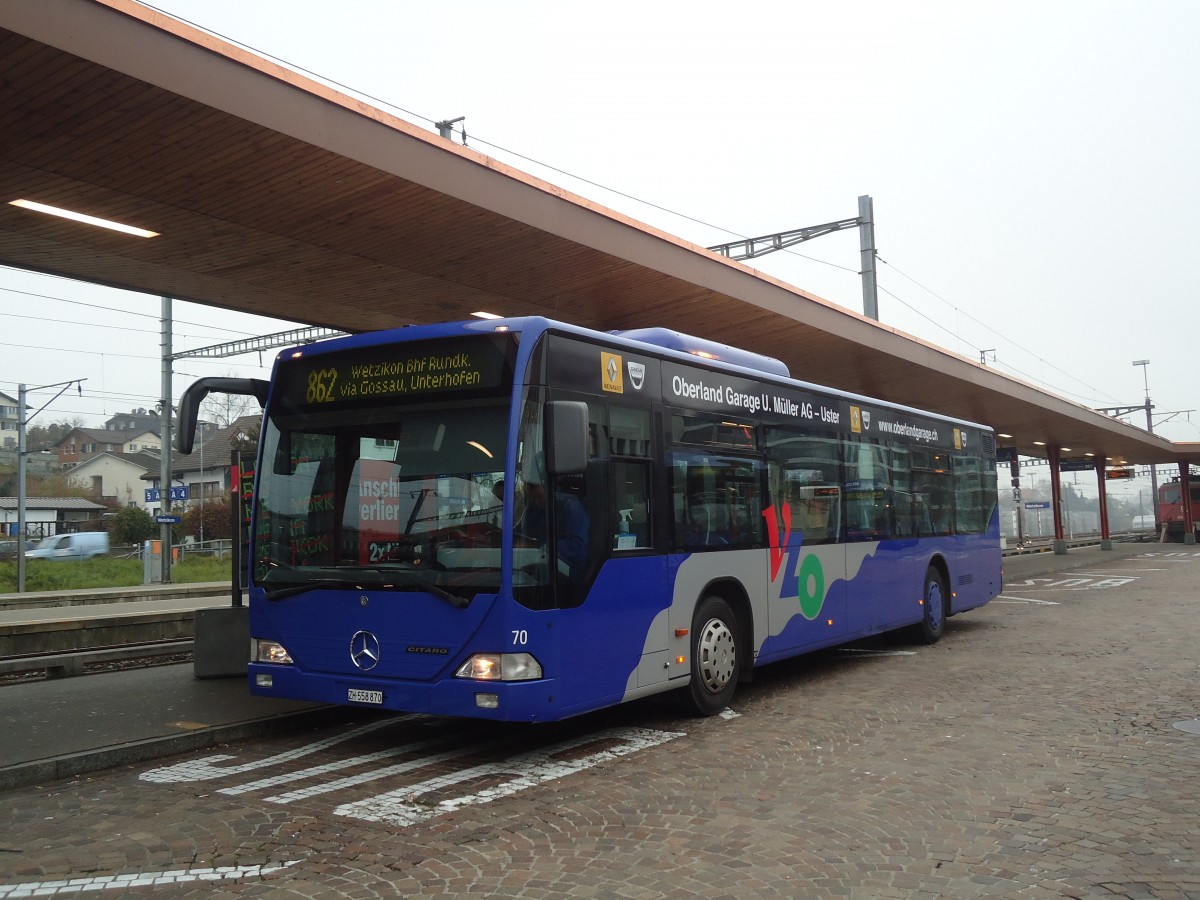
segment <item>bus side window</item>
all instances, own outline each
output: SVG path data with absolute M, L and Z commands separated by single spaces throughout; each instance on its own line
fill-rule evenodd
M 735 458 L 695 452 L 677 451 L 671 458 L 672 500 L 675 523 L 674 547 L 679 550 L 724 546 L 759 546 L 763 539 L 762 496 L 762 462 L 753 458 Z
M 651 490 L 651 469 L 650 460 L 652 441 L 651 412 L 647 409 L 612 404 L 609 408 L 608 449 L 610 456 L 610 513 L 608 530 L 611 550 L 615 552 L 652 547 L 653 532 L 650 506 Z
M 792 529 L 801 532 L 805 545 L 835 543 L 840 539 L 842 500 L 841 444 L 837 439 L 809 434 L 795 429 L 771 428 L 766 431 L 766 443 L 773 471 L 771 482 L 771 504 L 775 507 L 780 539 L 783 539 L 784 524 L 783 509 L 788 509 Z
M 793 527 L 801 529 L 806 544 L 820 544 L 834 542 L 837 536 L 837 514 L 840 490 L 835 486 L 814 486 L 796 489 L 799 495 L 792 505 Z
M 612 506 L 615 516 L 613 527 L 613 550 L 618 551 L 651 547 L 650 490 L 649 463 L 635 460 L 613 460 L 611 467 Z

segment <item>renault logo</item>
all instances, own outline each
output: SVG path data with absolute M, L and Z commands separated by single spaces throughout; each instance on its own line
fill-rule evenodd
M 376 636 L 369 631 L 357 631 L 351 639 L 350 651 L 351 659 L 355 666 L 361 670 L 371 670 L 378 664 L 380 657 L 380 645 Z

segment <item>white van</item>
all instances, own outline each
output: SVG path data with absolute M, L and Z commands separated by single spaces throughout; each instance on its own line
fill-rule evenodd
M 75 560 L 83 560 L 106 554 L 109 550 L 109 538 L 107 532 L 81 532 L 70 534 L 62 534 L 46 538 L 40 542 L 36 548 L 26 553 L 26 559 Z

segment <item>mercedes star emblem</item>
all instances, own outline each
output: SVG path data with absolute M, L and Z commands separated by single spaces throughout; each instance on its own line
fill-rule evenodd
M 361 670 L 371 670 L 378 664 L 380 657 L 380 645 L 378 639 L 373 633 L 366 631 L 358 631 L 352 636 L 350 649 L 351 659 L 355 666 Z

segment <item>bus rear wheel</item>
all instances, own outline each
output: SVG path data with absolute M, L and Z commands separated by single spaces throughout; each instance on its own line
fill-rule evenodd
M 927 570 L 924 581 L 923 606 L 923 619 L 912 630 L 912 636 L 918 643 L 933 644 L 942 638 L 949 606 L 949 597 L 943 575 L 939 569 L 931 565 Z
M 726 708 L 731 700 L 737 683 L 739 659 L 738 654 L 739 644 L 736 619 L 729 604 L 721 597 L 709 595 L 698 604 L 693 617 L 691 633 L 691 680 L 683 699 L 690 710 L 699 715 L 712 716 Z

